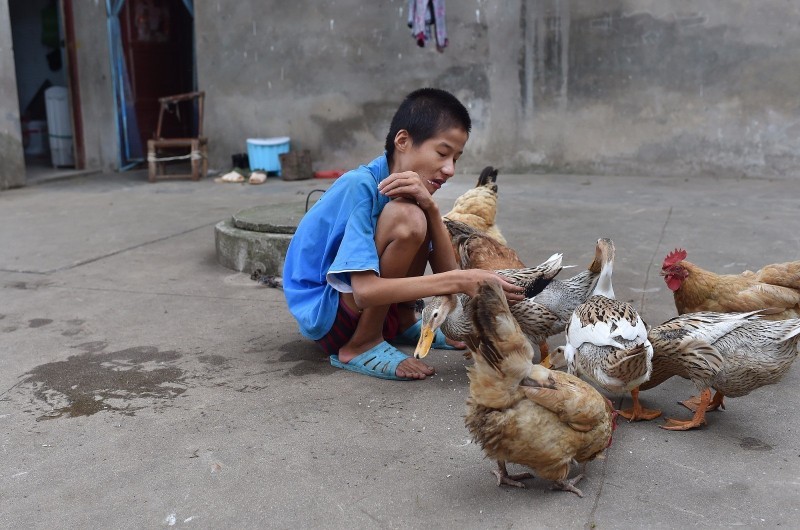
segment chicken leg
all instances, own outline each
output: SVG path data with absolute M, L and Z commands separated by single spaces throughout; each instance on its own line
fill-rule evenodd
M 710 389 L 706 388 L 701 392 L 698 405 L 692 420 L 679 420 L 668 418 L 666 425 L 660 425 L 661 428 L 668 430 L 688 430 L 699 427 L 702 425 L 706 424 L 705 414 L 711 400 L 711 394 Z
M 720 391 L 716 391 L 712 399 L 706 408 L 706 412 L 717 410 L 718 408 L 725 409 L 725 407 L 723 402 L 724 396 Z M 696 396 L 692 396 L 692 397 L 679 403 L 695 413 L 699 405 L 700 399 Z
M 661 411 L 656 409 L 648 409 L 641 406 L 638 398 L 639 392 L 639 388 L 637 387 L 631 390 L 631 395 L 633 402 L 632 408 L 620 410 L 619 414 L 629 420 L 629 422 L 635 421 L 655 419 L 661 415 Z
M 497 462 L 497 469 L 491 472 L 497 477 L 497 486 L 504 484 L 520 488 L 526 488 L 525 484 L 519 481 L 523 479 L 533 478 L 535 476 L 528 472 L 512 475 L 508 474 L 505 461 L 499 460 Z
M 583 474 L 579 474 L 571 479 L 557 480 L 553 483 L 552 489 L 556 489 L 570 492 L 574 493 L 583 499 L 583 494 L 581 490 L 574 486 L 585 476 Z

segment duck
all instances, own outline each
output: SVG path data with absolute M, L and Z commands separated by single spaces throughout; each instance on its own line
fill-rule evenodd
M 525 286 L 524 300 L 514 304 L 511 308 L 512 313 L 519 323 L 526 336 L 535 344 L 544 339 L 558 316 L 532 300 L 562 269 L 562 254 L 554 254 L 546 261 L 536 267 L 520 269 L 505 269 L 496 272 L 516 284 Z M 441 329 L 448 339 L 464 342 L 473 331 L 472 320 L 469 310 L 470 297 L 462 293 L 433 296 L 425 305 L 421 317 L 421 334 L 413 355 L 417 358 L 425 358 L 429 352 L 437 329 Z
M 613 247 L 609 246 L 610 239 L 601 238 L 597 240 L 595 248 L 595 256 L 588 268 L 568 279 L 562 280 L 555 278 L 543 289 L 541 293 L 534 297 L 533 301 L 543 306 L 556 317 L 552 323 L 547 333 L 548 337 L 558 334 L 564 331 L 576 307 L 586 301 L 592 293 L 597 282 L 604 263 L 613 258 Z M 540 362 L 548 368 L 552 368 L 547 341 L 543 340 L 538 344 L 541 356 Z
M 695 412 L 690 420 L 668 418 L 662 429 L 679 431 L 694 429 L 706 424 L 705 413 L 724 407 L 724 397 L 742 397 L 763 386 L 777 383 L 787 372 L 800 351 L 800 319 L 766 320 L 762 310 L 738 313 L 700 312 L 677 316 L 650 330 L 649 337 L 654 349 L 652 377 L 640 386 L 640 390 L 649 390 L 675 375 L 693 381 L 700 394 L 680 403 Z M 711 398 L 711 389 L 716 391 Z
M 553 488 L 571 492 L 582 498 L 583 492 L 575 486 L 584 476 L 586 463 L 601 456 L 610 444 L 615 424 L 615 411 L 609 400 L 605 398 L 592 386 L 575 376 L 532 363 L 534 350 L 511 311 L 498 282 L 485 282 L 469 303 L 473 323 L 471 336 L 466 340 L 475 363 L 468 367 L 469 393 L 465 423 L 475 442 L 480 445 L 487 457 L 497 461 L 497 467 L 493 472 L 497 479 L 497 484 L 525 488 L 524 479 L 534 477 L 530 472 L 513 475 L 508 474 L 507 463 L 523 465 L 534 471 L 539 477 L 553 481 Z M 584 472 L 568 480 L 572 461 L 584 464 Z
M 605 238 L 602 244 L 607 255 L 592 294 L 586 301 L 575 308 L 566 327 L 566 341 L 564 352 L 568 373 L 585 377 L 610 393 L 619 394 L 633 390 L 651 377 L 653 349 L 648 337 L 646 324 L 631 304 L 617 300 L 613 290 L 612 277 L 615 248 L 612 240 Z

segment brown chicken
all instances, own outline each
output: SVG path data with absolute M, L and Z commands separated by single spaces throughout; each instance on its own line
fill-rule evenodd
M 497 282 L 484 283 L 471 301 L 474 332 L 467 341 L 476 364 L 468 368 L 470 387 L 465 424 L 476 442 L 480 444 L 487 456 L 497 461 L 498 469 L 494 471 L 499 485 L 504 484 L 525 488 L 520 479 L 533 477 L 530 473 L 511 476 L 507 473 L 506 462 L 516 463 L 533 469 L 540 477 L 554 481 L 554 488 L 584 495 L 575 485 L 583 475 L 568 479 L 571 460 L 584 464 L 600 455 L 610 444 L 616 415 L 609 401 L 590 385 L 571 375 L 532 364 L 533 349 L 512 315 L 502 290 Z
M 444 223 L 450 235 L 456 259 L 462 269 L 477 268 L 488 270 L 515 269 L 526 268 L 516 251 L 495 239 L 462 222 L 445 218 Z
M 491 166 L 487 166 L 480 174 L 477 185 L 466 192 L 456 199 L 453 209 L 442 217 L 462 222 L 494 238 L 505 246 L 506 241 L 495 223 L 497 208 L 497 196 L 498 188 L 496 182 L 498 171 Z
M 661 273 L 668 287 L 673 293 L 676 308 L 679 314 L 709 311 L 725 313 L 732 312 L 747 312 L 766 309 L 771 309 L 770 314 L 763 314 L 762 318 L 777 320 L 800 317 L 800 261 L 769 265 L 755 272 L 746 271 L 738 275 L 720 275 L 703 269 L 685 260 L 687 253 L 682 249 L 676 249 L 665 258 Z

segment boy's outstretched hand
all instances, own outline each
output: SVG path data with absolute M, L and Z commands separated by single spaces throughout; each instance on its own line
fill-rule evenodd
M 486 281 L 495 281 L 500 284 L 510 304 L 524 300 L 524 288 L 508 281 L 507 279 L 493 271 L 478 269 L 465 269 L 460 272 L 467 274 L 469 278 L 463 290 L 464 293 L 471 297 L 476 296 L 478 292 L 478 288 L 480 284 Z
M 402 198 L 408 199 L 413 201 L 426 211 L 435 206 L 436 204 L 426 186 L 422 177 L 414 171 L 406 171 L 399 173 L 393 173 L 378 184 L 378 191 L 391 199 Z

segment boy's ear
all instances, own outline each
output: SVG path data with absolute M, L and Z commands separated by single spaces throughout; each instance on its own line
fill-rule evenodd
M 412 146 L 413 142 L 407 130 L 401 128 L 397 133 L 394 140 L 395 147 L 396 151 L 401 152 L 406 152 Z

